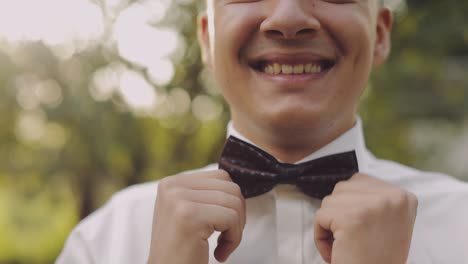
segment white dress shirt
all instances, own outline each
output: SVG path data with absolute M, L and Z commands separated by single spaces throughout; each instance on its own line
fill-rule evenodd
M 408 262 L 412 264 L 468 264 L 468 184 L 439 173 L 424 172 L 389 161 L 376 159 L 365 147 L 361 123 L 359 119 L 354 127 L 329 144 L 300 161 L 302 162 L 328 155 L 355 149 L 360 172 L 376 177 L 411 191 L 418 197 L 419 205 Z M 313 230 L 314 216 L 322 201 L 306 196 L 291 185 L 279 185 L 266 194 L 246 200 L 247 220 L 241 243 L 225 263 L 234 264 L 325 264 L 315 246 Z M 115 194 L 109 202 L 78 224 L 68 238 L 63 250 L 55 263 L 64 264 L 99 263 L 122 264 L 146 263 L 149 252 L 153 213 L 158 181 L 133 186 Z M 219 263 L 212 257 L 219 232 L 210 237 L 210 264 Z M 252 143 L 233 129 L 231 123 L 228 127 L 228 133 Z M 216 169 L 218 165 L 214 164 L 202 169 L 209 170 Z

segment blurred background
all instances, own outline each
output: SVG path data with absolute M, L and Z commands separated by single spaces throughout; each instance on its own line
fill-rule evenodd
M 71 228 L 81 219 L 103 204 L 116 191 L 132 184 L 149 181 L 216 161 L 225 136 L 225 127 L 229 114 L 216 86 L 202 66 L 195 31 L 197 11 L 201 8 L 199 0 L 45 0 L 39 1 L 17 0 L 0 0 L 0 263 L 52 263 L 58 254 Z M 390 3 L 397 12 L 393 38 L 393 50 L 389 62 L 375 71 L 360 110 L 365 126 L 369 148 L 380 157 L 394 160 L 420 168 L 448 173 L 462 180 L 468 180 L 468 15 L 468 1 L 452 0 L 410 0 Z

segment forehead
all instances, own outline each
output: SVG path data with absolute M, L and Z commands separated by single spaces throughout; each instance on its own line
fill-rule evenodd
M 380 7 L 386 5 L 390 7 L 399 5 L 404 0 L 371 0 L 373 1 L 377 1 Z M 217 0 L 198 0 L 198 2 L 201 6 L 202 9 L 205 9 L 207 4 L 210 2 L 219 1 Z
M 375 0 L 379 2 L 379 4 L 383 5 L 384 4 L 387 2 L 399 2 L 402 0 Z M 212 0 L 199 0 L 197 1 L 201 4 L 205 4 L 210 1 L 214 1 Z M 215 1 L 217 0 L 213 0 Z

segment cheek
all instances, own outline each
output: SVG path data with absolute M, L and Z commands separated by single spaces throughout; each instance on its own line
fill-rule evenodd
M 321 14 L 321 19 L 324 30 L 328 32 L 334 40 L 340 51 L 342 56 L 352 56 L 367 57 L 372 53 L 371 48 L 373 33 L 371 26 L 374 22 L 375 23 L 370 15 L 370 11 L 368 8 L 358 5 L 344 8 L 338 5 L 324 3 L 320 6 Z
M 323 6 L 321 10 L 323 15 L 320 19 L 324 31 L 332 38 L 335 45 L 337 46 L 341 62 L 341 66 L 337 72 L 341 78 L 334 79 L 330 85 L 338 88 L 337 92 L 332 100 L 334 102 L 338 101 L 339 103 L 334 105 L 345 105 L 348 107 L 354 107 L 366 86 L 367 81 L 372 67 L 373 46 L 373 36 L 371 28 L 372 20 L 368 14 L 367 10 L 359 6 L 347 8 L 332 6 Z
M 217 60 L 225 66 L 226 60 L 227 58 L 231 64 L 233 60 L 239 60 L 242 49 L 258 29 L 264 15 L 261 10 L 264 10 L 262 2 L 258 2 L 245 4 L 232 4 L 219 6 L 215 11 L 214 21 L 215 25 L 214 40 L 214 48 L 215 60 Z
M 243 59 L 242 52 L 243 48 L 247 46 L 251 39 L 255 34 L 264 16 L 260 11 L 265 9 L 261 7 L 262 1 L 249 4 L 234 4 L 221 6 L 216 9 L 214 18 L 215 28 L 212 53 L 213 53 L 213 73 L 216 79 L 228 100 L 230 96 L 229 93 L 234 93 L 233 89 L 240 89 L 238 87 L 246 87 L 246 85 L 239 85 L 239 83 L 246 79 L 246 63 Z M 239 93 L 237 90 L 235 93 Z
M 364 90 L 372 68 L 373 60 L 373 35 L 372 26 L 373 21 L 366 11 L 362 9 L 358 10 L 346 9 L 336 13 L 334 19 L 330 19 L 329 27 L 329 31 L 337 44 L 340 50 L 344 67 L 341 69 L 345 71 L 343 81 L 347 83 L 342 91 L 350 98 L 359 98 Z

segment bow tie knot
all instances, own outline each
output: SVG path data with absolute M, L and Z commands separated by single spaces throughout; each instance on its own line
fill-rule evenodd
M 349 179 L 354 173 L 358 172 L 358 168 L 356 155 L 354 151 L 345 152 L 324 157 L 314 160 L 298 164 L 291 164 L 278 162 L 275 158 L 266 152 L 252 145 L 232 136 L 228 138 L 219 161 L 219 168 L 227 171 L 235 183 L 239 185 L 245 198 L 248 198 L 263 194 L 271 190 L 278 184 L 294 184 L 307 195 L 321 199 L 332 192 L 336 183 L 340 181 Z

